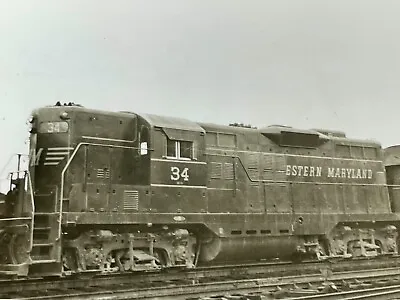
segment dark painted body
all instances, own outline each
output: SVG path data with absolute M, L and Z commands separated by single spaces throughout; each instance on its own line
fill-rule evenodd
M 189 229 L 202 239 L 201 261 L 265 259 L 290 256 L 303 237 L 310 235 L 322 236 L 329 233 L 339 224 L 355 223 L 360 224 L 377 223 L 388 224 L 398 219 L 393 210 L 399 201 L 397 194 L 389 198 L 381 146 L 376 142 L 348 139 L 342 135 L 313 130 L 306 131 L 277 126 L 260 129 L 254 129 L 196 123 L 181 119 L 129 113 L 112 113 L 76 107 L 44 107 L 35 112 L 35 128 L 39 128 L 41 122 L 68 122 L 68 131 L 61 133 L 36 131 L 31 137 L 31 172 L 34 176 L 35 204 L 38 211 L 56 211 L 62 198 L 63 231 L 67 232 L 72 228 L 112 228 L 117 231 L 126 228 L 149 231 L 165 226 Z M 168 139 L 173 142 L 191 142 L 190 158 L 168 157 Z M 60 119 L 63 112 L 69 116 Z

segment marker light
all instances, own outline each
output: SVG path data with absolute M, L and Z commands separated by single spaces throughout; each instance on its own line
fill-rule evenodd
M 31 133 L 35 133 L 36 128 L 35 128 L 34 124 L 35 118 L 32 114 L 27 120 L 26 124 L 28 125 L 28 131 Z

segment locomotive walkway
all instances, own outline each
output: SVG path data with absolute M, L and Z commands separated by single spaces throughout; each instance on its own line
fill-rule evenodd
M 105 300 L 130 299 L 175 299 L 188 300 L 225 299 L 389 299 L 400 298 L 400 270 L 397 266 L 400 262 L 400 257 L 393 258 L 345 260 L 326 262 L 312 262 L 299 264 L 279 263 L 254 264 L 250 266 L 231 266 L 204 268 L 189 271 L 177 270 L 172 270 L 156 273 L 132 273 L 108 275 L 88 275 L 51 279 L 42 279 L 6 280 L 0 281 L 0 299 L 101 299 Z

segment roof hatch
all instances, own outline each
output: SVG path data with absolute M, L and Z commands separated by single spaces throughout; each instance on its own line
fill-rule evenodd
M 311 148 L 316 148 L 329 140 L 321 134 L 315 131 L 296 129 L 288 127 L 278 126 L 271 126 L 266 128 L 261 129 L 261 133 L 272 141 L 280 146 L 292 147 Z

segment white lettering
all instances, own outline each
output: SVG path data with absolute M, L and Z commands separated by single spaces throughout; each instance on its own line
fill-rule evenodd
M 320 177 L 322 176 L 322 167 L 317 167 L 317 175 L 315 176 Z
M 327 172 L 326 176 L 329 178 L 338 178 L 367 179 L 372 179 L 373 175 L 373 171 L 370 169 L 341 168 L 337 167 L 326 167 Z M 286 176 L 311 177 L 322 177 L 323 170 L 322 167 L 317 166 L 297 165 L 286 165 Z M 179 178 L 180 177 L 185 177 L 180 174 Z M 174 173 L 170 176 L 175 176 Z
M 362 178 L 365 179 L 367 178 L 367 171 L 368 170 L 364 169 L 362 171 Z
M 184 169 L 181 174 L 180 176 L 185 179 L 183 180 L 185 181 L 189 181 L 188 168 L 184 168 Z
M 287 165 L 286 168 L 286 175 L 289 176 L 291 175 L 291 165 Z
M 297 166 L 292 166 L 292 175 L 295 176 L 297 175 Z
M 181 178 L 183 178 L 184 181 L 189 181 L 189 175 L 188 173 L 189 169 L 185 167 L 181 173 L 179 167 L 173 166 L 171 168 L 171 174 L 170 179 L 174 181 L 178 181 Z
M 38 166 L 40 161 L 41 155 L 43 151 L 43 148 L 39 148 L 39 149 L 35 154 L 35 149 L 31 149 L 30 152 L 30 166 Z
M 310 168 L 310 174 L 309 172 L 310 175 L 308 176 L 313 177 L 315 176 L 314 173 L 314 168 L 312 165 Z
M 173 166 L 172 168 L 171 166 L 171 174 L 170 179 L 174 181 L 175 181 L 179 180 L 180 176 L 180 171 L 178 167 Z
M 306 176 L 308 176 L 309 172 L 308 174 L 309 168 L 308 166 L 304 166 L 304 171 L 303 175 Z
M 303 166 L 298 166 L 298 172 L 299 170 L 298 175 L 298 176 L 302 176 L 302 174 Z

